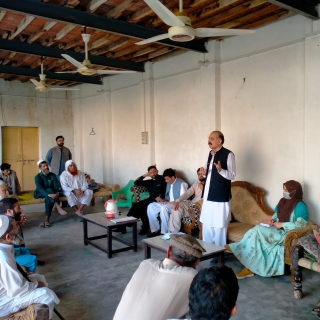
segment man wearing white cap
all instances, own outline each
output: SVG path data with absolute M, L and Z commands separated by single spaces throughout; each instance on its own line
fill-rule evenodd
M 45 279 L 42 275 L 34 274 L 24 277 L 17 267 L 13 253 L 13 245 L 11 244 L 12 240 L 17 233 L 18 228 L 16 223 L 13 218 L 4 215 L 0 215 L 0 267 L 1 271 L 0 276 L 0 318 L 25 308 L 34 303 L 40 303 L 47 304 L 49 307 L 50 320 L 53 316 L 54 305 L 60 303 L 59 299 L 52 290 L 46 287 L 47 284 Z
M 72 160 L 68 160 L 65 165 L 65 170 L 60 176 L 60 180 L 61 186 L 70 206 L 74 209 L 76 214 L 80 216 L 83 215 L 83 210 L 84 206 L 88 206 L 90 203 L 93 195 L 93 191 L 89 189 L 84 173 L 78 170 L 76 163 Z
M 43 228 L 52 227 L 49 221 L 53 207 L 55 206 L 60 214 L 63 215 L 67 214 L 67 212 L 63 210 L 60 206 L 58 201 L 60 185 L 57 176 L 53 173 L 49 171 L 49 166 L 45 160 L 39 160 L 37 163 L 41 172 L 36 175 L 34 179 L 36 187 L 36 189 L 34 192 L 34 199 L 41 198 L 45 198 L 45 221 L 40 224 L 39 227 Z

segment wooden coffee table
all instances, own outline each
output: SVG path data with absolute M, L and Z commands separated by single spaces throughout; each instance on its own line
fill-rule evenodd
M 89 244 L 104 252 L 108 254 L 108 258 L 112 258 L 112 254 L 129 250 L 134 250 L 132 251 L 137 252 L 137 223 L 138 219 L 133 220 L 119 223 L 115 223 L 110 220 L 112 219 L 107 219 L 104 211 L 99 213 L 95 213 L 82 216 L 83 218 L 84 246 Z M 123 239 L 113 234 L 112 235 L 112 230 L 120 226 L 128 226 L 129 224 L 132 225 L 132 242 Z M 100 235 L 92 237 L 88 237 L 88 223 L 91 223 L 101 227 L 102 228 L 107 229 L 107 233 Z M 113 239 L 126 245 L 126 247 L 118 249 L 112 250 L 112 243 Z M 107 245 L 107 249 L 93 242 L 95 240 L 101 239 L 104 238 L 108 238 Z M 121 217 L 125 217 L 129 209 L 121 209 Z
M 170 240 L 163 240 L 160 238 L 164 236 L 159 236 L 153 238 L 147 239 L 143 239 L 142 241 L 144 245 L 144 255 L 145 259 L 147 259 L 151 258 L 151 248 L 166 253 L 168 247 L 170 243 Z M 214 258 L 214 257 L 218 257 L 218 262 L 222 264 L 224 264 L 224 256 L 225 248 L 223 247 L 217 246 L 213 244 L 202 241 L 197 239 L 197 240 L 206 251 L 207 252 L 203 252 L 203 256 L 199 260 L 202 261 Z

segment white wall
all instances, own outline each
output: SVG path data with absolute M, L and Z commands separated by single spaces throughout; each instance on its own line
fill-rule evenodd
M 266 190 L 266 201 L 269 206 L 274 207 L 282 195 L 282 183 L 293 178 L 302 183 L 306 202 L 313 220 L 320 222 L 320 207 L 317 187 L 320 181 L 320 170 L 318 166 L 319 151 L 317 147 L 320 136 L 318 121 L 320 114 L 318 103 L 320 96 L 318 87 L 320 64 L 320 22 L 315 22 L 301 16 L 293 16 L 257 30 L 255 34 L 242 37 L 231 37 L 219 42 L 209 42 L 209 54 L 189 52 L 154 63 L 146 63 L 146 73 L 108 77 L 102 86 L 81 86 L 81 92 L 73 94 L 75 151 L 82 167 L 88 171 L 94 172 L 97 180 L 103 175 L 103 182 L 125 185 L 129 179 L 134 179 L 145 172 L 148 165 L 156 163 L 161 172 L 168 167 L 177 168 L 191 184 L 196 179 L 195 170 L 205 162 L 208 153 L 207 138 L 212 130 L 221 129 L 226 139 L 225 146 L 235 152 L 237 165 L 237 180 L 246 180 Z M 149 142 L 146 146 L 141 144 L 141 131 L 149 131 Z M 198 61 L 209 60 L 209 67 L 199 66 Z M 98 135 L 89 137 L 92 126 Z
M 34 89 L 34 85 L 28 83 L 24 84 L 17 81 L 8 82 L 0 78 L 0 126 L 12 126 L 39 127 L 39 158 L 44 157 L 49 149 L 56 145 L 55 138 L 58 135 L 63 135 L 65 138 L 65 144 L 73 153 L 73 120 L 71 98 L 68 99 L 68 93 L 61 91 L 57 92 L 39 93 Z M 2 159 L 2 148 L 0 148 L 1 157 Z

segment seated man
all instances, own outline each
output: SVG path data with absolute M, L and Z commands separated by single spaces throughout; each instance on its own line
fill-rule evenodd
M 223 320 L 230 319 L 230 317 L 235 316 L 237 310 L 236 301 L 238 296 L 239 288 L 237 279 L 232 269 L 226 266 L 217 265 L 206 269 L 200 270 L 193 280 L 190 287 L 189 294 L 189 313 L 191 320 L 195 320 L 199 319 L 204 320 Z
M 191 204 L 198 202 L 201 198 L 204 183 L 205 179 L 201 173 L 200 175 L 200 167 L 197 172 L 199 182 L 195 182 L 186 192 L 173 202 L 170 216 L 169 221 L 168 229 L 169 233 L 176 233 L 180 231 L 181 225 L 181 218 L 189 216 L 188 210 Z M 189 198 L 194 195 L 194 198 L 191 200 L 186 200 Z
M 45 222 L 40 223 L 39 227 L 44 228 L 51 227 L 49 220 L 54 206 L 56 207 L 58 212 L 62 215 L 68 214 L 60 206 L 58 201 L 59 195 L 59 191 L 60 185 L 57 176 L 53 173 L 49 171 L 49 166 L 45 160 L 40 160 L 37 162 L 39 169 L 42 171 L 36 175 L 34 179 L 36 187 L 36 189 L 34 192 L 34 198 L 36 199 L 41 198 L 45 198 Z
M 132 204 L 132 208 L 128 211 L 128 216 L 132 216 L 138 218 L 140 218 L 142 222 L 142 226 L 139 235 L 147 235 L 149 228 L 149 224 L 147 212 L 147 208 L 150 203 L 154 202 L 157 197 L 165 198 L 166 183 L 163 176 L 159 175 L 156 167 L 157 166 L 153 165 L 148 167 L 148 172 L 136 179 L 134 183 L 135 186 L 143 186 L 147 188 L 149 193 L 150 193 L 150 197 L 148 198 Z M 152 179 L 143 180 L 147 177 L 149 177 Z
M 0 266 L 1 270 L 0 277 L 0 318 L 25 308 L 34 303 L 41 303 L 49 305 L 50 320 L 53 316 L 54 305 L 59 303 L 60 301 L 53 291 L 46 287 L 46 282 L 43 276 L 35 274 L 28 275 L 26 279 L 18 269 L 14 257 L 12 247 L 12 239 L 17 233 L 18 227 L 13 218 L 4 215 L 0 215 Z
M 9 194 L 7 185 L 5 184 L 3 180 L 0 180 L 0 200 L 1 200 L 8 197 Z
M 23 215 L 19 202 L 16 198 L 5 198 L 0 201 L 0 215 L 6 215 L 13 218 L 16 222 L 18 226 L 18 234 L 14 235 L 11 242 L 14 246 L 14 254 L 16 262 L 21 266 L 25 267 L 28 272 L 35 272 L 37 265 L 37 256 L 30 253 L 29 249 L 25 247 L 24 242 L 23 235 L 21 229 L 20 224 L 23 224 L 26 220 L 25 215 Z M 41 261 L 41 265 L 45 262 Z
M 172 235 L 167 252 L 167 258 L 162 261 L 151 259 L 144 260 L 133 275 L 124 292 L 115 314 L 113 320 L 122 320 L 126 319 L 135 320 L 161 320 L 171 318 L 180 318 L 188 313 L 188 290 L 193 279 L 198 271 L 194 269 L 199 262 L 202 254 L 205 250 L 194 237 L 187 235 Z
M 172 202 L 179 198 L 183 194 L 185 193 L 188 187 L 187 183 L 182 180 L 183 179 L 176 178 L 175 173 L 173 169 L 169 168 L 164 171 L 163 176 L 167 184 L 165 197 L 163 200 L 160 196 L 155 199 L 157 201 L 148 205 L 147 210 L 148 217 L 150 225 L 151 233 L 146 237 L 154 237 L 168 232 L 168 227 L 169 215 L 172 208 Z M 161 233 L 158 218 L 159 213 L 160 211 L 161 227 Z
M 88 185 L 84 173 L 77 169 L 76 163 L 72 160 L 68 160 L 65 165 L 65 171 L 62 172 L 60 179 L 61 186 L 65 196 L 66 196 L 69 204 L 75 211 L 78 216 L 83 216 L 83 210 L 84 206 L 88 206 L 90 203 L 93 195 L 93 191 L 88 189 Z M 81 219 L 78 221 L 82 221 L 82 217 Z
M 21 191 L 21 189 L 20 184 L 15 171 L 10 169 L 11 167 L 11 165 L 7 163 L 3 163 L 0 167 L 1 171 L 0 178 L 2 178 L 5 184 L 6 183 L 7 184 L 9 193 L 11 195 L 18 195 Z

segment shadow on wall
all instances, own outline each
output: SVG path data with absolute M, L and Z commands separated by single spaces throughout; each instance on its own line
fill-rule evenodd
M 311 200 L 311 198 L 309 195 L 310 186 L 308 183 L 304 183 L 303 188 L 303 201 L 306 205 L 308 209 L 309 217 L 313 222 L 317 223 L 319 222 L 319 218 L 317 214 L 317 206 L 315 202 Z

